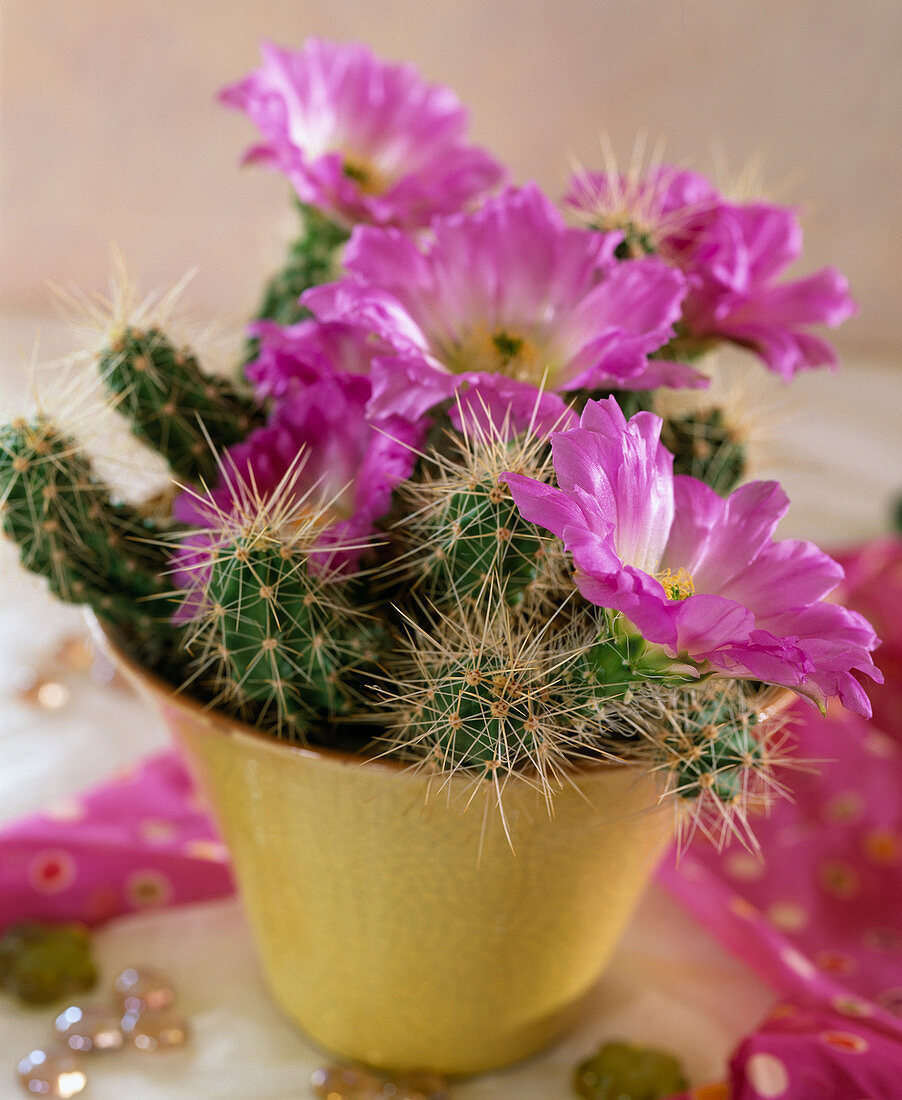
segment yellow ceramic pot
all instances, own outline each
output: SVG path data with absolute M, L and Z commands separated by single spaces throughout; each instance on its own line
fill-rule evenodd
M 651 780 L 621 767 L 600 766 L 577 771 L 554 797 L 551 812 L 541 792 L 523 776 L 506 782 L 501 820 L 494 791 L 457 775 L 448 783 L 397 764 L 286 744 L 203 709 L 121 659 L 120 663 L 160 707 L 210 801 L 226 843 L 271 989 L 282 1007 L 316 1043 L 337 1054 L 383 1068 L 467 1074 L 494 1069 L 538 1052 L 568 1027 L 598 977 L 641 894 L 667 831 L 667 815 L 654 811 L 657 792 Z

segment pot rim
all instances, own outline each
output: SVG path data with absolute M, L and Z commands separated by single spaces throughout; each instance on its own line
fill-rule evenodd
M 300 744 L 283 740 L 202 703 L 185 693 L 142 665 L 119 645 L 112 630 L 105 625 L 91 608 L 85 606 L 84 611 L 91 634 L 98 643 L 132 678 L 148 687 L 156 697 L 207 727 L 233 737 L 242 737 L 263 743 L 271 750 L 311 759 L 330 760 L 343 765 L 380 769 L 393 774 L 414 773 L 417 763 L 400 760 L 387 755 L 369 756 L 327 746 Z M 594 761 L 575 762 L 564 774 L 575 776 L 593 772 L 643 771 L 624 762 L 601 759 Z M 794 700 L 794 693 L 788 688 L 776 688 L 777 693 L 769 704 L 761 708 L 769 718 L 778 715 Z M 479 778 L 459 771 L 444 773 L 437 771 L 434 776 L 443 784 L 464 778 L 470 785 Z M 531 783 L 531 778 L 527 773 L 511 772 L 508 781 L 520 778 Z
M 91 634 L 106 653 L 125 669 L 131 678 L 142 683 L 169 706 L 173 707 L 206 726 L 233 737 L 244 737 L 262 742 L 276 751 L 281 751 L 310 758 L 329 758 L 340 762 L 381 766 L 393 772 L 407 769 L 411 765 L 386 757 L 365 757 L 360 754 L 318 745 L 304 745 L 281 739 L 226 714 L 211 705 L 202 703 L 141 664 L 118 643 L 112 630 L 103 623 L 92 609 L 84 608 Z
M 116 663 L 124 668 L 130 677 L 148 687 L 155 696 L 206 727 L 231 737 L 244 738 L 263 744 L 268 750 L 308 759 L 327 760 L 341 765 L 376 769 L 392 774 L 413 774 L 417 769 L 417 762 L 405 761 L 386 755 L 369 756 L 321 745 L 304 745 L 284 740 L 200 702 L 177 688 L 141 664 L 118 643 L 112 630 L 103 623 L 92 609 L 85 607 L 85 613 L 91 634 Z M 603 771 L 608 773 L 635 770 L 626 764 L 602 759 L 591 763 L 584 762 L 567 769 L 567 774 L 574 776 Z M 443 786 L 450 781 L 464 780 L 470 785 L 479 778 L 475 775 L 458 772 L 437 772 L 433 776 Z M 535 785 L 527 773 L 510 772 L 510 780 L 522 779 Z

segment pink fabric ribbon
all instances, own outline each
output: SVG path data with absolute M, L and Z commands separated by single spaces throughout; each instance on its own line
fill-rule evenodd
M 193 785 L 178 754 L 172 749 L 151 758 L 95 790 L 12 825 L 0 834 L 0 930 L 18 920 L 81 921 L 91 924 L 125 913 L 150 907 L 189 903 L 226 895 L 234 889 L 226 850 L 194 792 Z
M 681 860 L 665 859 L 659 878 L 727 948 L 741 958 L 779 993 L 781 1000 L 763 1025 L 740 1044 L 730 1064 L 731 1100 L 875 1100 L 902 1095 L 902 541 L 887 537 L 844 557 L 846 575 L 841 601 L 864 612 L 885 641 L 876 656 L 887 684 L 869 689 L 875 714 L 871 722 L 836 710 L 823 719 L 806 703 L 794 704 L 794 757 L 818 762 L 816 770 L 789 773 L 794 800 L 780 802 L 768 818 L 754 822 L 762 859 L 736 845 L 719 855 L 705 840 L 695 840 Z M 20 919 L 99 921 L 148 906 L 184 904 L 226 895 L 233 890 L 227 856 L 176 753 L 166 751 L 85 796 L 9 827 L 0 836 L 0 928 Z
M 693 843 L 681 861 L 664 860 L 658 878 L 726 946 L 784 998 L 760 1028 L 739 1046 L 730 1064 L 730 1100 L 877 1100 L 902 1096 L 902 541 L 887 537 L 841 558 L 847 574 L 840 601 L 861 611 L 872 621 L 883 642 L 875 657 L 887 680 L 883 686 L 868 686 L 875 716 L 870 721 L 836 710 L 824 718 L 802 701 L 794 704 L 793 758 L 816 762 L 811 771 L 786 773 L 793 799 L 780 801 L 768 818 L 753 823 L 763 856 L 760 860 L 736 844 L 720 855 L 702 839 Z

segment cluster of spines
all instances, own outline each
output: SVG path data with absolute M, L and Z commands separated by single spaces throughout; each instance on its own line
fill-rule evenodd
M 779 758 L 781 724 L 766 713 L 769 698 L 736 680 L 709 680 L 698 683 L 688 669 L 678 667 L 609 614 L 583 605 L 558 611 L 558 621 L 543 623 L 522 606 L 513 606 L 495 595 L 466 610 L 459 608 L 444 618 L 432 609 L 411 620 L 411 635 L 398 648 L 382 693 L 390 715 L 387 741 L 390 751 L 447 775 L 462 771 L 478 779 L 495 781 L 516 771 L 532 777 L 549 795 L 564 773 L 579 763 L 606 760 L 663 774 L 662 791 L 689 813 L 689 819 L 721 844 L 730 831 L 749 836 L 745 816 L 752 805 L 766 802 L 780 786 L 773 774 Z
M 748 788 L 747 775 L 757 770 L 763 758 L 762 749 L 755 736 L 756 711 L 749 709 L 738 714 L 722 693 L 708 700 L 700 701 L 698 705 L 682 715 L 679 730 L 667 739 L 667 748 L 673 755 L 673 789 L 679 798 L 696 800 L 705 792 L 724 804 L 731 805 Z
M 5 534 L 17 545 L 24 567 L 47 578 L 53 592 L 65 601 L 88 604 L 101 618 L 134 635 L 169 634 L 165 553 L 153 544 L 151 524 L 133 507 L 113 500 L 107 486 L 96 477 L 89 461 L 74 442 L 47 417 L 40 414 L 32 420 L 17 419 L 0 431 L 0 488 L 3 504 L 2 526 Z
M 483 606 L 443 619 L 435 629 L 412 623 L 411 636 L 397 647 L 383 694 L 390 719 L 387 741 L 397 755 L 436 767 L 441 773 L 467 772 L 476 777 L 495 780 L 517 771 L 532 775 L 547 792 L 572 760 L 597 754 L 597 741 L 586 735 L 600 720 L 595 690 L 566 671 L 578 664 L 582 648 L 564 644 L 549 623 L 539 628 L 496 594 Z
M 239 391 L 226 380 L 203 372 L 196 357 L 189 350 L 177 348 L 162 331 L 153 327 L 142 329 L 125 326 L 112 339 L 99 358 L 99 372 L 104 387 L 115 400 L 117 409 L 126 416 L 134 434 L 161 454 L 178 480 L 213 484 L 218 474 L 215 449 L 220 450 L 239 442 L 253 428 L 263 423 L 262 413 L 251 397 Z
M 300 514 L 296 519 L 261 502 L 260 511 L 241 517 L 223 516 L 221 528 L 207 532 L 208 546 L 198 551 L 193 567 L 198 577 L 189 601 L 196 609 L 191 647 L 196 655 L 196 676 L 223 709 L 280 735 L 304 739 L 313 725 L 349 717 L 360 708 L 360 679 L 376 665 L 381 635 L 377 624 L 355 606 L 360 600 L 354 583 L 312 560 L 311 546 L 318 529 L 315 519 Z
M 422 597 L 439 608 L 478 600 L 486 591 L 502 592 L 509 603 L 519 603 L 544 573 L 547 548 L 551 542 L 536 526 L 522 518 L 501 475 L 506 472 L 516 472 L 543 479 L 551 476 L 550 449 L 545 442 L 525 437 L 509 442 L 503 433 L 484 433 L 474 429 L 467 434 L 454 433 L 427 454 L 418 477 L 400 488 L 405 517 L 397 529 L 405 578 Z
M 752 841 L 746 818 L 750 810 L 766 808 L 775 794 L 784 790 L 774 774 L 775 767 L 789 765 L 782 752 L 787 722 L 779 705 L 779 691 L 737 681 L 715 679 L 696 686 L 683 686 L 661 696 L 661 720 L 647 732 L 654 766 L 666 774 L 666 790 L 688 814 L 681 815 L 721 845 L 732 832 Z M 805 766 L 796 760 L 794 767 Z

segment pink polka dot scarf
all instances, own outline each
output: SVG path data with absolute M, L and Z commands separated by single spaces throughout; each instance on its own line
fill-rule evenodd
M 847 576 L 841 600 L 868 615 L 884 642 L 877 655 L 887 683 L 869 691 L 875 716 L 869 721 L 838 710 L 824 719 L 802 702 L 795 704 L 795 756 L 821 762 L 815 770 L 791 774 L 793 801 L 780 801 L 769 818 L 754 822 L 761 848 L 760 859 L 735 844 L 720 855 L 704 841 L 694 842 L 680 863 L 665 859 L 659 877 L 711 932 L 776 990 L 782 998 L 760 1029 L 741 1043 L 730 1065 L 730 1100 L 879 1100 L 902 1096 L 902 541 L 886 538 L 841 559 Z

